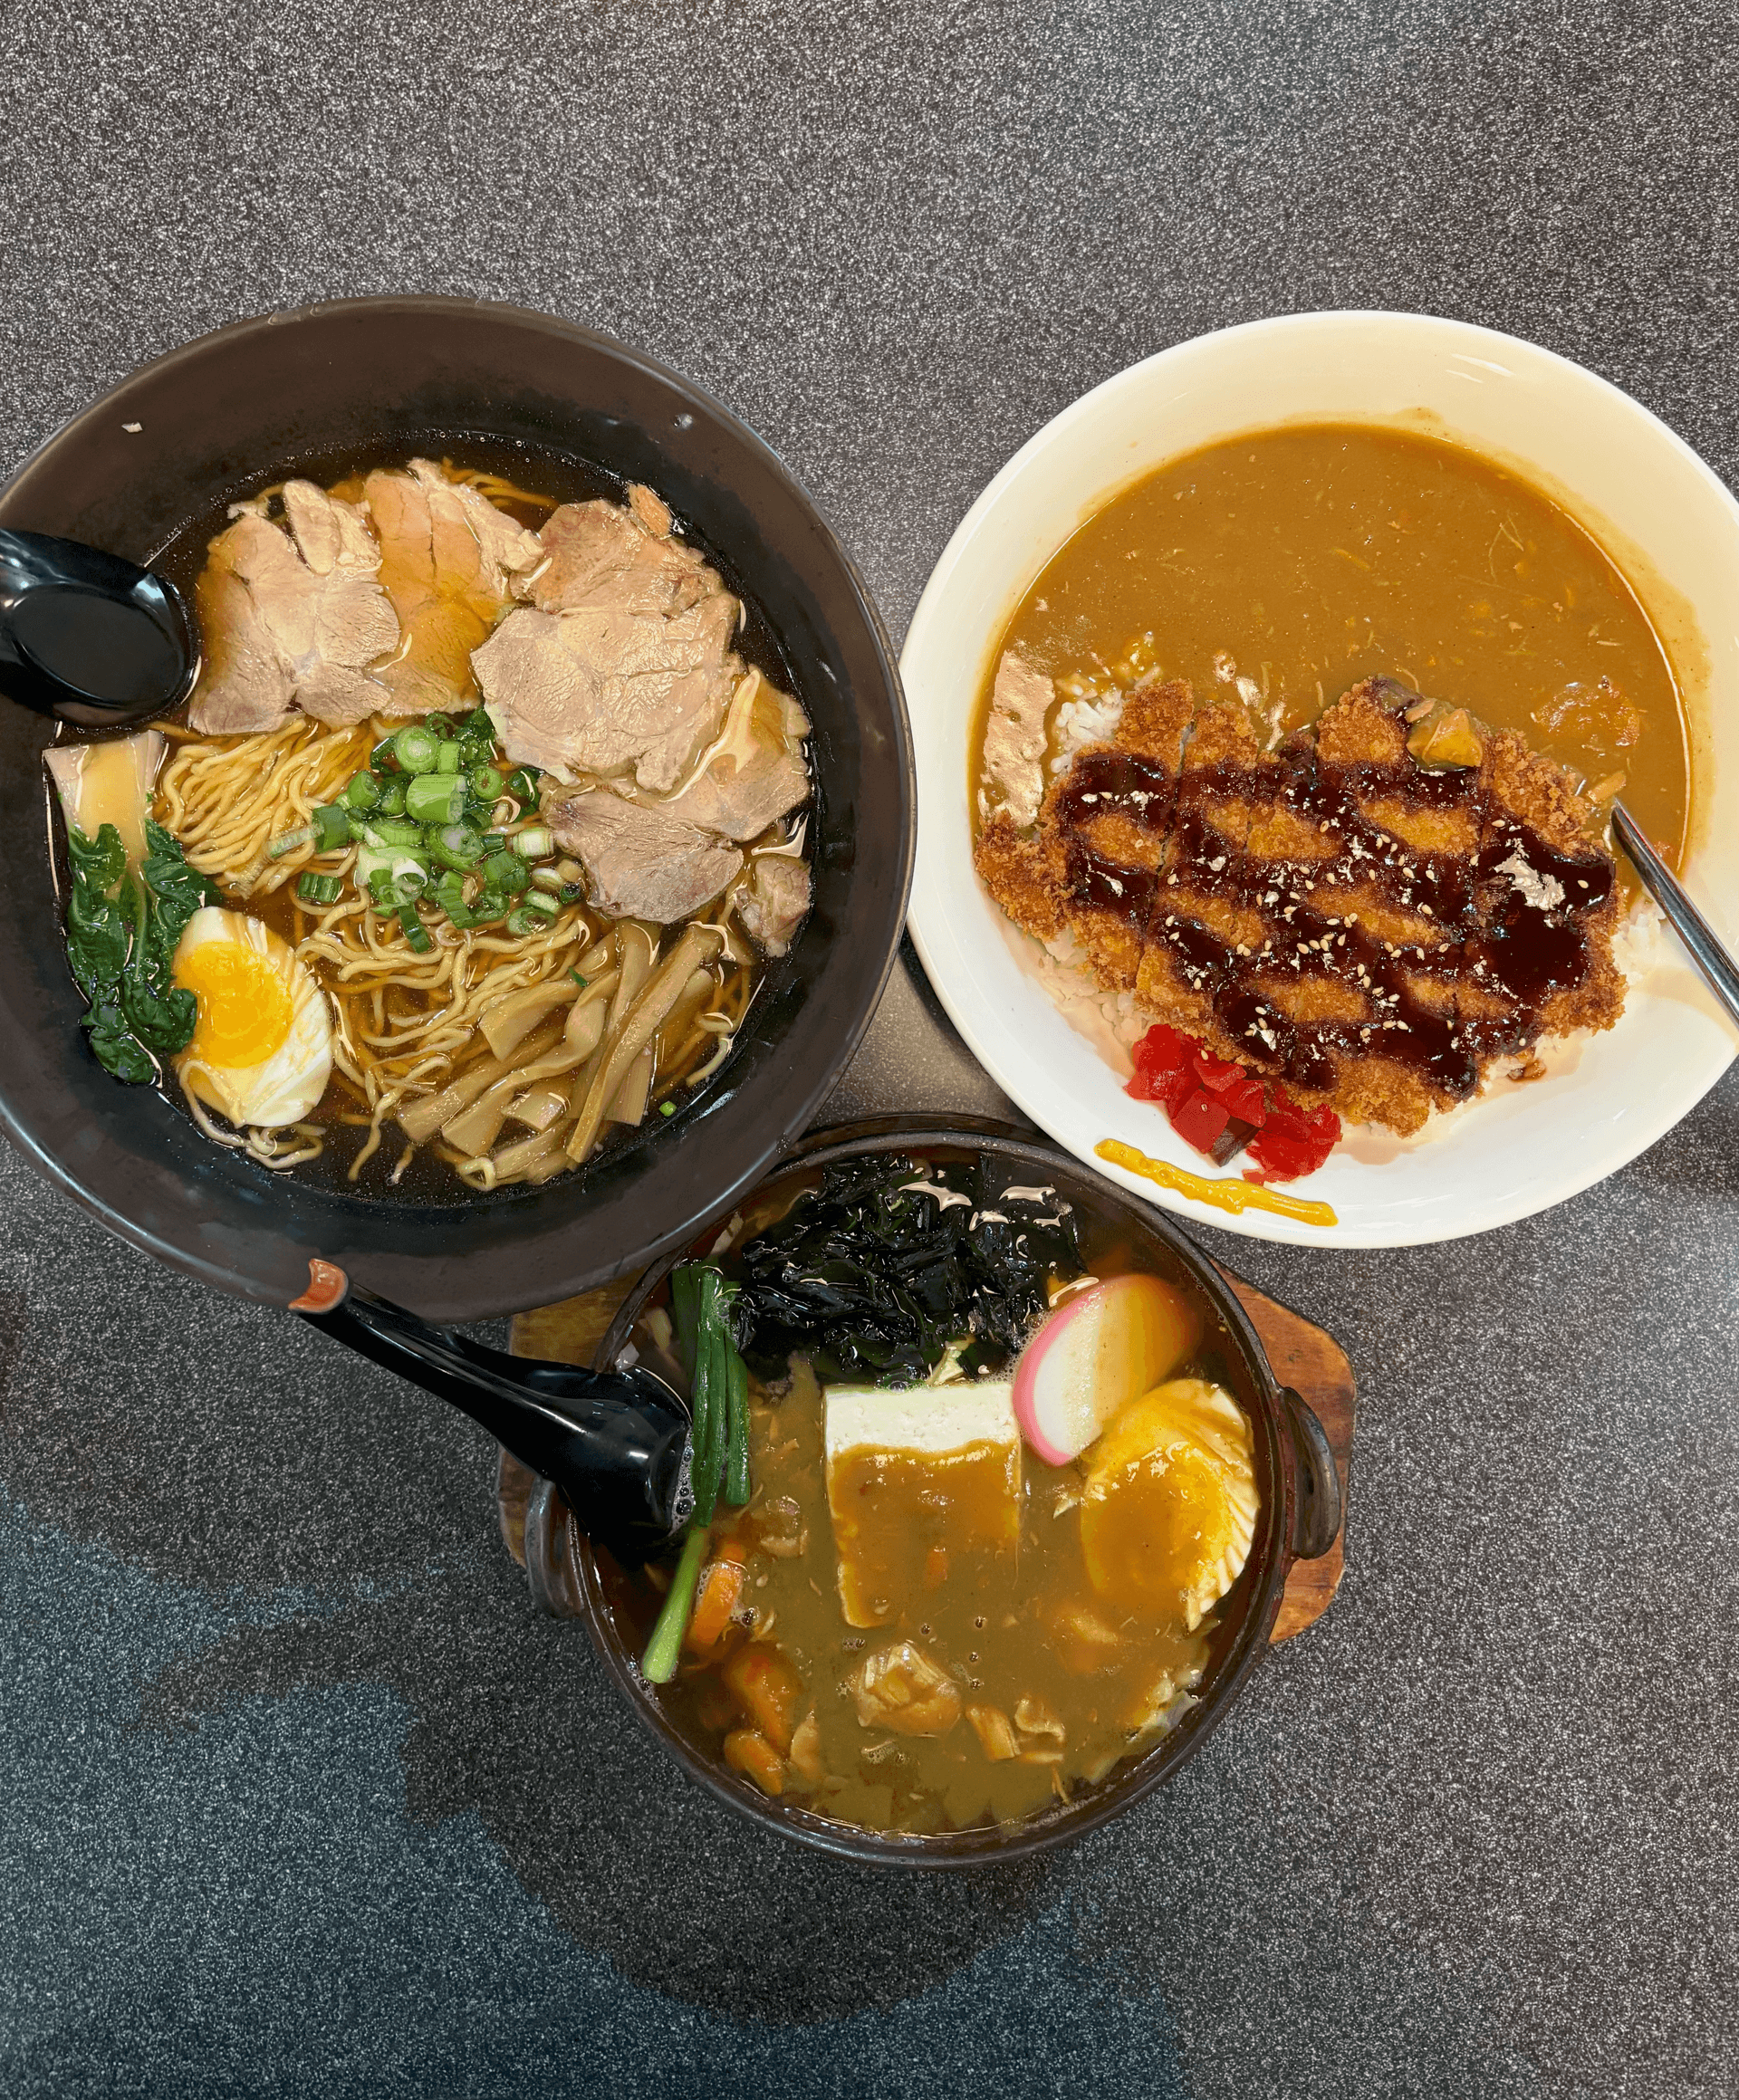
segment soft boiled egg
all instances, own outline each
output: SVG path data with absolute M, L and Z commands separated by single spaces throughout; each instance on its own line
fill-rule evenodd
M 1233 1397 L 1219 1386 L 1185 1377 L 1161 1385 L 1119 1410 L 1090 1452 L 1081 1510 L 1081 1549 L 1090 1582 L 1105 1600 L 1142 1616 L 1179 1616 L 1191 1632 L 1235 1583 L 1250 1554 L 1259 1507 L 1250 1425 Z
M 277 1128 L 308 1117 L 325 1091 L 331 1068 L 331 1023 L 325 1000 L 312 974 L 282 937 L 255 918 L 219 907 L 206 906 L 193 914 L 180 937 L 172 964 L 175 982 L 194 993 L 197 1017 L 191 1042 L 176 1062 L 185 1089 L 239 1127 Z

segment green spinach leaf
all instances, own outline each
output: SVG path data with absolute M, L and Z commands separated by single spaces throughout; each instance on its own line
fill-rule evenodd
M 173 983 L 172 964 L 178 939 L 195 911 L 219 897 L 215 886 L 188 865 L 179 843 L 162 828 L 147 820 L 147 855 L 136 875 L 127 874 L 125 849 L 115 826 L 104 824 L 93 840 L 69 824 L 68 845 L 72 880 L 67 915 L 68 956 L 72 973 L 91 1009 L 84 1021 L 94 1055 L 116 1077 L 132 1083 L 147 1083 L 157 1076 L 159 1058 L 175 1056 L 190 1041 L 197 1015 L 194 994 Z

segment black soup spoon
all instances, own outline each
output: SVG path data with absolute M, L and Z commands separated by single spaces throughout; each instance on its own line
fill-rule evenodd
M 467 1414 L 519 1460 L 559 1489 L 581 1531 L 601 1545 L 625 1568 L 637 1568 L 668 1544 L 687 1512 L 689 1414 L 673 1388 L 644 1365 L 616 1373 L 595 1373 L 570 1365 L 514 1357 L 437 1328 L 405 1309 L 351 1284 L 342 1269 L 319 1259 L 310 1261 L 311 1286 L 291 1307 L 314 1327 Z
M 200 653 L 197 626 L 180 593 L 165 578 L 81 542 L 0 528 L 0 684 L 14 700 L 86 727 L 114 727 L 171 709 L 187 696 L 198 672 Z

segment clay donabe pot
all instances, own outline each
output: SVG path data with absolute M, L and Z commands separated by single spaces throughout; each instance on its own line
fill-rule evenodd
M 1085 1835 L 1153 1791 L 1182 1768 L 1222 1721 L 1265 1653 L 1293 1561 L 1327 1552 L 1340 1530 L 1341 1490 L 1324 1432 L 1303 1401 L 1277 1379 L 1248 1317 L 1217 1268 L 1157 1208 L 1142 1203 L 1061 1151 L 997 1124 L 969 1117 L 929 1123 L 914 1117 L 886 1117 L 812 1134 L 763 1185 L 865 1155 L 943 1147 L 1006 1162 L 1023 1183 L 1044 1184 L 1126 1232 L 1143 1262 L 1195 1295 L 1209 1314 L 1223 1375 L 1251 1422 L 1261 1510 L 1248 1564 L 1219 1612 L 1199 1701 L 1167 1735 L 1069 1802 L 1021 1823 L 911 1836 L 874 1832 L 830 1821 L 790 1798 L 771 1798 L 672 1721 L 638 1673 L 642 1628 L 626 1624 L 620 1571 L 571 1525 L 558 1495 L 538 1482 L 524 1511 L 524 1553 L 533 1594 L 550 1613 L 583 1618 L 610 1673 L 644 1725 L 692 1776 L 733 1808 L 773 1829 L 860 1863 L 950 1868 L 1034 1853 Z M 721 1206 L 683 1248 L 652 1265 L 629 1290 L 593 1361 L 600 1370 L 618 1364 L 642 1309 L 661 1296 L 676 1261 L 709 1251 L 731 1210 Z

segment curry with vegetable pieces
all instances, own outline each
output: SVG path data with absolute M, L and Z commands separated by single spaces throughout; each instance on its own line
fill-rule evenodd
M 1070 1798 L 1158 1740 L 1193 1702 L 1208 1659 L 1217 1605 L 1243 1572 L 1258 1510 L 1249 1424 L 1224 1383 L 1232 1352 L 1215 1315 L 1184 1277 L 1148 1274 L 1114 1228 L 993 1158 L 939 1153 L 864 1158 L 785 1177 L 742 1219 L 714 1261 L 678 1267 L 668 1299 L 643 1312 L 635 1334 L 644 1353 L 676 1364 L 695 1386 L 697 1513 L 676 1558 L 631 1577 L 606 1570 L 608 1597 L 625 1638 L 644 1645 L 648 1685 L 683 1735 L 763 1789 L 844 1824 L 908 1834 L 1018 1821 Z

